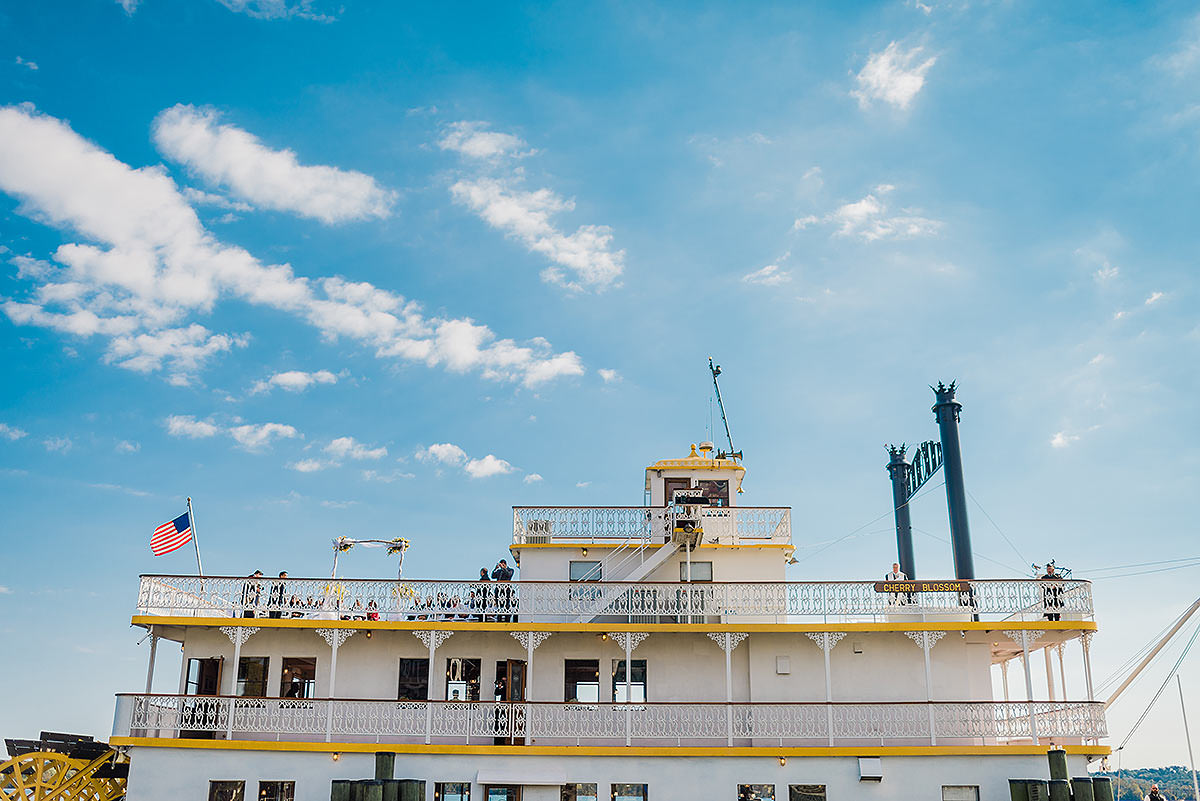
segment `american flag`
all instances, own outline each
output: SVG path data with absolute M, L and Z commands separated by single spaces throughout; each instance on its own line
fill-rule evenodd
M 152 551 L 155 556 L 161 556 L 169 553 L 189 543 L 192 539 L 192 532 L 189 512 L 186 512 L 177 518 L 161 525 L 155 529 L 150 542 Z

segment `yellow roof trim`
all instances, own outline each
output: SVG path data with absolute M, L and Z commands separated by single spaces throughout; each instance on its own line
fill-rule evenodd
M 765 755 L 794 757 L 869 756 L 948 756 L 956 755 L 999 756 L 1019 755 L 1044 756 L 1051 746 L 1039 745 L 886 746 L 742 747 L 544 746 L 533 745 L 515 746 L 444 744 L 354 743 L 150 738 L 146 737 L 109 737 L 109 745 L 117 746 L 226 750 L 337 753 L 367 753 L 386 752 L 411 754 L 547 756 L 643 756 L 760 757 Z M 1111 755 L 1109 746 L 1064 745 L 1059 747 L 1068 754 L 1096 757 Z

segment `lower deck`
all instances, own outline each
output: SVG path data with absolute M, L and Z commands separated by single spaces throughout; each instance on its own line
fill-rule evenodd
M 703 749 L 641 748 L 613 754 L 612 749 L 434 745 L 395 748 L 394 778 L 424 781 L 424 801 L 697 801 L 822 801 L 851 798 L 878 801 L 966 799 L 998 800 L 1009 798 L 1008 779 L 1047 777 L 1046 746 L 1013 746 Z M 113 743 L 130 747 L 132 763 L 128 788 L 128 801 L 215 801 L 214 792 L 241 790 L 243 798 L 273 798 L 277 801 L 329 801 L 333 780 L 375 778 L 377 745 L 369 744 L 173 741 L 166 743 L 118 737 Z M 1067 746 L 1070 775 L 1086 777 L 1088 761 L 1109 752 L 1105 747 Z

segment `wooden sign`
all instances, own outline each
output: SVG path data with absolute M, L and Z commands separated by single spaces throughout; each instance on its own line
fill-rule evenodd
M 874 590 L 878 593 L 906 593 L 929 592 L 970 592 L 970 581 L 952 580 L 929 581 L 913 580 L 905 581 L 882 581 L 874 583 Z

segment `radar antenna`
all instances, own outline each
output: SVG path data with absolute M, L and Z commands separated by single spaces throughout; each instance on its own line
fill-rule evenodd
M 721 373 L 721 369 L 720 365 L 715 365 L 711 357 L 709 357 L 708 364 L 713 380 L 717 403 L 721 414 L 729 446 L 729 451 L 719 450 L 716 457 L 720 459 L 727 458 L 731 458 L 737 460 L 742 460 L 742 452 L 734 449 L 730 430 L 722 400 L 717 378 Z

